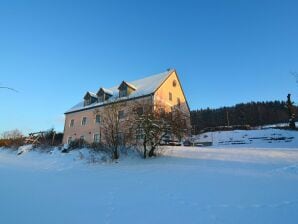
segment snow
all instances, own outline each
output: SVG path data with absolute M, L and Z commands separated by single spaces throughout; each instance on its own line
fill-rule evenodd
M 86 92 L 85 97 L 89 94 L 91 97 L 97 98 L 97 94 L 93 93 L 94 92 L 87 91 L 87 94 Z
M 238 147 L 254 148 L 258 147 L 267 148 L 298 148 L 298 132 L 296 131 L 278 129 L 266 128 L 268 129 L 244 130 L 222 131 L 214 132 L 210 132 L 204 133 L 194 137 L 195 142 L 213 142 L 213 147 L 235 147 L 240 148 Z
M 123 155 L 117 163 L 104 158 L 103 154 L 95 154 L 86 149 L 62 153 L 57 148 L 51 152 L 27 151 L 18 156 L 16 151 L 0 148 L 0 223 L 44 224 L 63 223 L 163 223 L 266 223 L 297 223 L 298 215 L 298 154 L 297 133 L 277 130 L 282 135 L 294 136 L 293 142 L 277 142 L 267 143 L 257 140 L 250 144 L 232 145 L 217 145 L 210 147 L 168 147 L 162 149 L 163 156 L 147 160 L 131 155 L 127 156 Z M 215 133 L 214 139 L 218 140 L 232 137 L 236 139 L 246 132 L 235 131 L 228 133 Z M 246 131 L 248 136 L 271 136 L 276 130 L 267 131 L 263 133 L 256 131 Z
M 25 145 L 18 148 L 17 154 L 20 155 L 20 154 L 28 152 L 33 149 L 33 145 L 29 144 L 30 145 Z
M 113 95 L 113 92 L 111 90 L 101 87 L 100 90 L 101 88 L 103 92 L 109 94 L 109 95 Z

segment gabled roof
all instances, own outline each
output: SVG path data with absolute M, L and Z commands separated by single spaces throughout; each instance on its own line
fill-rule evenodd
M 107 94 L 111 96 L 113 95 L 113 91 L 110 90 L 105 88 L 101 87 L 97 93 L 98 96 L 101 92 L 102 92 Z
M 100 102 L 96 102 L 91 104 L 87 106 L 84 106 L 84 101 L 81 102 L 77 104 L 67 111 L 66 110 L 65 114 L 73 112 L 87 109 L 104 105 L 105 104 L 109 103 L 116 100 L 124 100 L 136 98 L 149 95 L 155 92 L 174 70 L 169 70 L 168 71 L 157 74 L 141 79 L 129 82 L 129 84 L 130 84 L 135 87 L 135 91 L 134 91 L 128 96 L 120 98 L 118 98 L 119 94 L 118 86 L 116 86 L 106 89 L 105 90 L 111 93 L 112 93 L 112 95 L 109 99 L 108 101 Z
M 88 91 L 87 92 L 84 97 L 84 99 L 88 96 L 90 96 L 94 98 L 97 98 L 97 95 L 95 93 Z
M 125 85 L 133 89 L 134 90 L 135 90 L 138 88 L 136 87 L 132 84 L 125 81 L 122 81 L 122 82 L 118 88 L 118 90 L 124 85 Z

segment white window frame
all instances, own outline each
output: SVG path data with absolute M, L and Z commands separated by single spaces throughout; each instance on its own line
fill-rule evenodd
M 72 141 L 72 136 L 69 136 L 67 139 L 67 144 L 70 144 L 73 140 Z
M 94 132 L 93 138 L 93 142 L 96 143 L 100 143 L 101 141 L 101 137 L 100 133 L 96 132 L 95 134 Z M 98 141 L 95 141 L 95 136 L 98 135 Z
M 87 117 L 86 117 L 82 117 L 81 124 L 82 126 L 86 126 L 87 124 Z M 86 118 L 85 123 L 83 123 L 84 119 L 85 118 L 85 120 Z
M 69 127 L 74 127 L 74 124 L 75 120 L 73 119 L 71 119 L 69 125 Z M 73 120 L 73 124 L 72 122 Z
M 95 124 L 100 124 L 101 122 L 101 115 L 100 114 L 96 114 L 95 119 Z M 97 118 L 99 115 L 99 122 L 97 122 Z
M 120 110 L 119 112 L 118 110 L 118 120 L 121 120 L 125 118 L 125 111 L 124 110 Z M 120 118 L 120 112 L 124 113 L 123 114 L 122 118 L 121 116 Z

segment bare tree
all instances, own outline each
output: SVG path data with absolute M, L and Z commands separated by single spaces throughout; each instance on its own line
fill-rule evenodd
M 2 138 L 5 139 L 13 139 L 22 138 L 23 136 L 22 132 L 20 130 L 16 129 L 13 129 L 15 130 L 6 131 L 2 133 Z
M 103 107 L 94 111 L 95 116 L 100 114 L 100 132 L 102 136 L 102 142 L 105 147 L 110 151 L 112 155 L 112 159 L 119 159 L 119 151 L 120 147 L 125 145 L 127 141 L 130 132 L 129 125 L 128 117 L 125 113 L 124 109 L 126 108 L 126 102 L 119 102 L 115 99 L 114 101 Z
M 156 150 L 159 145 L 167 138 L 175 139 L 181 140 L 184 135 L 188 132 L 187 122 L 186 121 L 187 117 L 179 107 L 173 107 L 171 112 L 165 112 L 165 106 L 159 103 L 157 104 L 153 104 L 147 101 L 148 102 L 137 103 L 134 107 L 135 120 L 134 124 L 136 132 L 136 138 L 138 142 L 140 142 L 143 148 L 143 157 L 146 158 L 147 156 L 151 157 L 156 155 Z

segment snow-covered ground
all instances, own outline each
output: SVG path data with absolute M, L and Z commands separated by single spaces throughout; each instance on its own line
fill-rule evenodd
M 298 148 L 298 131 L 284 130 L 279 129 L 265 128 L 267 129 L 245 130 L 222 131 L 214 132 L 209 132 L 201 134 L 195 137 L 196 142 L 213 142 L 213 147 L 238 147 L 236 148 L 243 147 L 254 148 L 258 147 L 267 148 Z
M 214 223 L 297 223 L 298 217 L 298 144 L 294 145 L 295 137 L 292 142 L 280 143 L 276 142 L 264 144 L 255 143 L 229 146 L 199 147 L 169 147 L 164 149 L 164 156 L 152 159 L 145 160 L 132 156 L 122 156 L 119 162 L 112 163 L 86 150 L 73 151 L 68 154 L 64 154 L 57 150 L 50 153 L 26 152 L 17 157 L 17 151 L 13 152 L 5 149 L 0 149 L 0 223 L 6 224 L 15 223 L 27 224 L 86 223 Z

